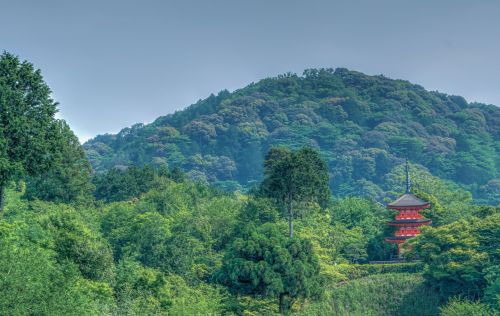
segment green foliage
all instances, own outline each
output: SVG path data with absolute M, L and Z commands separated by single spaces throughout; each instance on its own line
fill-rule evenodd
M 116 264 L 116 283 L 114 287 L 116 292 L 117 310 L 117 314 L 124 315 L 136 315 L 141 313 L 150 315 L 159 314 L 166 309 L 172 304 L 171 300 L 166 289 L 167 284 L 165 276 L 160 272 L 154 269 L 144 267 L 138 262 L 125 257 Z
M 96 314 L 105 314 L 113 308 L 112 286 L 104 282 L 85 279 L 80 273 L 79 266 L 71 261 L 76 257 L 61 260 L 62 253 L 55 252 L 50 245 L 54 242 L 53 238 L 45 236 L 43 230 L 39 230 L 40 226 L 33 225 L 28 218 L 19 217 L 19 219 L 0 222 L 0 293 L 0 309 L 4 315 L 67 315 Z M 95 268 L 102 270 L 104 266 L 97 265 Z M 80 249 L 86 251 L 91 249 Z M 22 216 L 29 216 L 27 213 Z
M 385 223 L 391 218 L 391 212 L 377 204 L 366 199 L 355 197 L 336 199 L 330 209 L 332 223 L 337 224 L 338 228 L 335 232 L 350 232 L 346 236 L 354 237 L 358 235 L 357 242 L 350 242 L 348 238 L 341 242 L 347 246 L 343 248 L 354 250 L 353 246 L 357 244 L 361 246 L 362 251 L 353 252 L 363 254 L 363 256 L 351 257 L 356 261 L 361 259 L 378 260 L 386 260 L 390 255 L 391 250 L 389 245 L 384 241 L 384 237 L 393 233 Z
M 435 267 L 422 255 L 423 262 L 396 264 L 349 264 L 366 258 L 368 236 L 380 233 L 372 230 L 376 218 L 367 214 L 383 211 L 370 202 L 355 198 L 348 198 L 336 201 L 331 209 L 323 210 L 317 203 L 303 203 L 304 216 L 296 225 L 296 235 L 291 239 L 286 237 L 286 221 L 281 218 L 273 201 L 265 198 L 221 193 L 201 184 L 185 181 L 178 183 L 170 180 L 132 200 L 100 205 L 98 209 L 87 207 L 22 200 L 20 191 L 8 190 L 8 202 L 0 227 L 0 289 L 8 294 L 0 298 L 0 308 L 14 305 L 13 314 L 99 314 L 135 315 L 140 314 L 249 314 L 276 314 L 281 304 L 281 312 L 309 315 L 335 314 L 356 315 L 436 315 L 438 295 L 432 289 L 439 289 L 428 281 L 431 270 L 442 278 L 438 281 L 450 290 L 457 278 L 464 277 L 468 288 L 480 287 L 484 293 L 482 300 L 493 308 L 497 305 L 498 271 L 496 245 L 498 224 L 496 207 L 481 206 L 470 211 L 475 220 L 466 226 L 471 229 L 464 234 L 472 236 L 471 243 L 463 236 L 449 237 L 455 230 L 450 228 L 439 235 L 454 249 L 464 248 L 485 258 L 480 264 L 443 247 L 434 251 Z M 425 277 L 431 289 L 421 284 L 420 273 L 426 265 Z M 423 248 L 431 252 L 436 241 L 425 241 Z M 226 286 L 215 285 L 215 281 Z
M 40 71 L 34 69 L 33 65 L 25 61 L 21 62 L 17 56 L 4 52 L 0 57 L 0 212 L 4 208 L 4 190 L 9 181 L 26 175 L 35 176 L 47 171 L 53 163 L 59 149 L 57 142 L 61 124 L 54 118 L 57 111 L 57 103 L 50 98 L 51 91 L 44 81 Z
M 500 109 L 496 106 L 465 102 L 463 98 L 425 90 L 420 86 L 401 80 L 392 80 L 383 76 L 369 76 L 358 72 L 340 69 L 307 69 L 302 76 L 291 74 L 265 79 L 231 93 L 223 91 L 173 114 L 161 117 L 149 125 L 137 125 L 123 130 L 116 135 L 100 135 L 85 144 L 85 150 L 95 169 L 99 171 L 122 165 L 142 165 L 146 164 L 178 166 L 187 171 L 190 177 L 216 183 L 235 180 L 244 188 L 250 188 L 263 177 L 261 166 L 268 149 L 274 146 L 283 146 L 293 149 L 308 146 L 319 149 L 331 175 L 330 187 L 336 196 L 361 196 L 383 201 L 387 190 L 400 190 L 401 184 L 395 183 L 388 188 L 384 175 L 408 156 L 415 165 L 422 166 L 435 176 L 452 181 L 474 194 L 474 198 L 485 204 L 499 204 L 498 180 L 500 176 L 499 133 Z M 228 188 L 239 189 L 233 182 Z
M 65 122 L 61 121 L 57 125 L 59 130 L 57 134 L 57 155 L 53 157 L 52 165 L 49 171 L 37 176 L 28 177 L 25 197 L 29 199 L 38 199 L 48 201 L 67 203 L 88 204 L 92 199 L 92 193 L 94 188 L 91 182 L 91 167 L 77 138 L 73 133 Z
M 328 185 L 328 173 L 326 165 L 320 157 L 318 152 L 310 148 L 303 148 L 297 151 L 291 151 L 285 148 L 271 148 L 266 157 L 264 164 L 264 173 L 265 177 L 262 183 L 261 188 L 262 195 L 274 199 L 277 205 L 286 211 L 289 223 L 289 235 L 293 238 L 293 224 L 294 212 L 294 206 L 300 203 L 311 202 L 316 202 L 323 206 L 329 202 L 331 194 Z M 303 211 L 299 214 L 303 215 Z
M 332 270 L 335 274 L 335 278 L 331 280 L 337 283 L 343 281 L 353 280 L 372 275 L 380 274 L 397 273 L 419 273 L 423 272 L 424 268 L 424 264 L 420 262 L 407 262 L 403 263 L 372 264 L 361 264 L 357 265 L 349 264 L 339 264 L 332 267 Z
M 170 178 L 170 173 L 165 169 L 155 169 L 149 166 L 143 167 L 133 167 L 122 169 L 115 168 L 106 172 L 98 174 L 92 179 L 95 186 L 94 194 L 96 199 L 110 202 L 123 201 L 134 197 L 136 198 L 164 182 Z M 178 168 L 172 171 L 172 175 L 178 179 L 182 179 L 182 174 L 179 174 Z
M 478 302 L 463 301 L 457 300 L 453 300 L 444 307 L 440 308 L 441 312 L 440 316 L 492 316 L 499 315 L 499 312 L 493 310 L 489 308 L 485 305 Z
M 196 209 L 177 209 L 165 215 L 155 211 L 141 212 L 143 205 L 153 206 L 146 195 L 142 203 L 122 202 L 104 206 L 103 210 L 83 209 L 79 212 L 67 205 L 25 200 L 20 199 L 21 193 L 9 190 L 6 211 L 0 225 L 0 265 L 0 290 L 3 294 L 0 303 L 1 311 L 12 310 L 12 314 L 66 314 L 70 315 L 97 314 L 166 314 L 185 315 L 209 313 L 220 314 L 227 296 L 224 289 L 206 283 L 207 279 L 220 263 L 221 257 L 217 252 L 224 248 L 234 229 L 234 225 L 242 201 L 206 191 L 206 188 L 189 183 L 173 183 L 169 187 L 149 194 L 156 197 L 160 191 L 169 193 L 162 204 L 195 206 Z M 171 194 L 190 191 L 193 195 L 182 195 L 173 200 Z M 111 248 L 117 259 L 113 260 Z M 196 302 L 191 301 L 193 297 L 197 297 Z
M 500 266 L 497 261 L 497 264 L 492 265 L 484 270 L 485 274 L 485 278 L 487 282 L 487 286 L 484 292 L 484 299 L 483 297 L 484 302 L 494 308 L 498 311 L 500 311 Z
M 310 304 L 302 311 L 296 314 L 301 315 L 342 315 L 351 316 L 371 315 L 376 316 L 421 315 L 438 315 L 438 310 L 439 302 L 435 294 L 426 287 L 421 276 L 417 274 L 395 273 L 391 274 L 374 275 L 339 284 L 339 285 L 328 292 L 328 299 L 315 303 Z
M 106 302 L 112 301 L 112 293 L 110 287 L 105 284 L 93 283 L 81 279 L 78 274 L 71 266 L 65 267 L 58 267 L 48 253 L 42 250 L 29 247 L 17 248 L 11 248 L 2 243 L 0 266 L 0 273 L 2 277 L 0 281 L 0 290 L 2 294 L 0 301 L 0 309 L 6 315 L 19 315 L 34 314 L 47 315 L 51 314 L 68 315 L 79 315 L 89 313 L 103 313 L 110 307 L 99 304 L 99 300 Z
M 385 221 L 388 219 L 389 215 L 387 211 L 379 205 L 368 200 L 356 197 L 340 198 L 334 202 L 331 208 L 332 220 L 335 223 L 340 223 L 350 229 L 357 227 L 361 228 L 365 236 L 372 237 L 376 235 L 380 230 Z
M 316 297 L 320 295 L 322 290 L 319 274 L 319 265 L 311 245 L 308 241 L 298 238 L 286 238 L 282 231 L 274 224 L 267 223 L 235 239 L 225 256 L 221 270 L 217 274 L 218 281 L 228 286 L 230 290 L 243 295 L 255 295 L 261 297 L 278 297 L 280 313 L 288 312 L 297 299 L 302 298 Z
M 104 208 L 101 226 L 105 236 L 111 243 L 116 261 L 126 257 L 133 257 L 142 264 L 149 267 L 158 269 L 165 273 L 176 273 L 190 279 L 203 279 L 214 269 L 221 256 L 218 252 L 226 246 L 232 236 L 239 211 L 243 200 L 232 198 L 209 189 L 203 185 L 185 181 L 180 183 L 170 182 L 143 195 L 138 202 L 123 202 L 110 204 Z
M 422 234 L 410 241 L 414 251 L 427 265 L 424 275 L 428 283 L 439 292 L 442 297 L 447 297 L 457 295 L 471 299 L 477 299 L 483 296 L 488 283 L 494 288 L 499 276 L 491 268 L 499 265 L 499 257 L 497 242 L 500 235 L 500 214 L 496 213 L 483 219 L 474 219 L 470 221 L 461 220 L 454 223 L 436 228 L 425 228 Z M 485 277 L 489 273 L 489 280 Z
M 55 250 L 57 261 L 63 263 L 68 260 L 77 266 L 84 277 L 92 280 L 103 281 L 109 281 L 113 279 L 113 265 L 111 248 L 107 241 L 98 233 L 94 231 L 85 223 L 85 219 L 73 209 L 62 205 L 45 207 L 45 205 L 41 205 L 40 209 L 37 204 L 33 205 L 33 211 L 43 212 L 38 219 L 44 231 L 48 234 L 51 239 L 49 248 Z
M 302 77 L 292 74 L 264 80 L 232 93 L 226 91 L 149 125 L 137 124 L 114 135 L 100 136 L 86 144 L 86 153 L 98 170 L 90 183 L 91 170 L 77 139 L 66 123 L 55 119 L 56 105 L 40 74 L 32 65 L 6 53 L 0 56 L 0 207 L 7 196 L 5 211 L 0 214 L 0 314 L 7 315 L 264 315 L 296 313 L 306 315 L 437 315 L 439 305 L 453 295 L 482 302 L 452 301 L 441 309 L 442 315 L 492 315 L 499 309 L 499 207 L 473 205 L 469 190 L 483 201 L 496 201 L 498 170 L 498 110 L 481 104 L 468 104 L 463 98 L 427 92 L 406 82 L 368 76 L 345 70 L 307 70 Z M 433 206 L 424 212 L 437 227 L 424 229 L 424 233 L 408 242 L 422 261 L 397 264 L 353 264 L 387 258 L 390 250 L 382 237 L 391 234 L 384 222 L 393 215 L 378 203 L 399 194 L 404 175 L 401 166 L 402 156 L 411 156 L 414 192 Z M 284 213 L 288 216 L 290 239 L 285 234 L 287 222 Z M 330 187 L 335 188 L 336 200 L 331 201 Z M 299 217 L 293 237 L 292 220 Z M 239 193 L 252 187 L 250 196 Z M 369 198 L 345 197 L 341 195 L 361 195 Z
M 196 286 L 189 286 L 183 278 L 177 275 L 165 275 L 154 269 L 144 267 L 139 263 L 126 257 L 117 264 L 117 278 L 115 287 L 118 305 L 116 313 L 120 315 L 151 315 L 160 314 L 185 315 L 218 314 L 223 310 L 222 301 L 225 297 L 224 292 L 220 289 L 205 284 L 201 284 Z
M 238 217 L 240 227 L 237 228 L 243 228 L 249 225 L 261 225 L 270 222 L 274 222 L 278 221 L 279 217 L 279 213 L 274 204 L 271 200 L 264 198 L 254 197 L 250 197 L 245 206 L 240 213 Z

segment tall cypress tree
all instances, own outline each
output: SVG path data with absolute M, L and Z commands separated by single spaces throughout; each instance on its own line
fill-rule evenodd
M 331 194 L 328 183 L 329 178 L 326 164 L 320 157 L 318 152 L 310 148 L 303 148 L 297 151 L 292 151 L 286 148 L 278 147 L 269 150 L 264 163 L 264 179 L 261 186 L 261 190 L 264 195 L 274 199 L 287 213 L 289 225 L 289 236 L 293 238 L 293 222 L 295 205 L 301 202 L 311 201 L 318 202 L 321 206 L 325 206 L 330 199 Z

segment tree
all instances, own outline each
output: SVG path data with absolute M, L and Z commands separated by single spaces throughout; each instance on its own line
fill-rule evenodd
M 494 308 L 500 311 L 500 264 L 497 263 L 485 269 L 486 274 L 485 278 L 487 282 L 487 286 L 484 293 L 484 302 L 488 304 Z
M 216 279 L 227 286 L 233 292 L 245 295 L 255 295 L 261 297 L 274 297 L 278 299 L 279 311 L 282 314 L 288 313 L 295 301 L 300 298 L 310 298 L 318 297 L 322 292 L 319 263 L 310 242 L 296 237 L 292 238 L 286 238 L 274 223 L 266 223 L 257 228 L 247 231 L 234 240 L 225 255 L 222 266 L 216 275 Z
M 332 245 L 335 249 L 334 258 L 335 262 L 340 261 L 339 259 L 343 258 L 347 259 L 350 263 L 356 263 L 361 260 L 361 261 L 366 260 L 367 256 L 367 243 L 368 239 L 363 233 L 362 228 L 356 227 L 349 229 L 340 224 L 336 224 L 338 225 L 333 226 L 332 241 Z
M 133 197 L 137 197 L 157 186 L 161 183 L 161 178 L 167 179 L 169 176 L 169 172 L 163 169 L 157 170 L 153 169 L 151 166 L 137 167 L 133 166 L 123 170 L 115 168 L 103 173 L 98 174 L 94 177 L 93 182 L 96 188 L 94 193 L 96 200 L 103 200 L 107 202 L 112 202 L 126 200 Z M 176 176 L 180 176 L 178 173 Z
M 363 230 L 363 234 L 370 238 L 377 234 L 384 225 L 384 221 L 388 219 L 389 212 L 383 209 L 377 204 L 365 199 L 357 197 L 349 197 L 336 200 L 331 207 L 332 221 L 335 222 L 339 222 L 346 226 L 349 230 L 355 227 L 359 227 Z
M 14 55 L 4 52 L 0 57 L 0 213 L 3 209 L 5 194 L 5 186 L 14 178 L 26 175 L 35 176 L 49 170 L 58 149 L 55 141 L 58 130 L 58 125 L 55 116 L 57 109 L 57 103 L 50 97 L 51 91 L 43 79 L 40 70 L 35 70 L 32 64 L 26 61 L 22 62 Z
M 462 220 L 436 228 L 427 227 L 423 229 L 423 233 L 409 241 L 410 245 L 422 261 L 428 266 L 424 275 L 428 283 L 437 290 L 443 298 L 459 295 L 466 298 L 475 300 L 481 298 L 488 286 L 495 286 L 496 274 L 492 266 L 497 265 L 500 259 L 498 252 L 498 237 L 500 233 L 500 214 L 495 214 L 481 219 L 475 218 L 469 221 Z
M 264 196 L 272 198 L 283 208 L 287 210 L 289 229 L 289 236 L 293 238 L 293 228 L 294 204 L 311 201 L 319 203 L 322 206 L 326 206 L 330 198 L 331 193 L 328 185 L 329 180 L 327 167 L 325 162 L 321 158 L 318 152 L 310 148 L 303 148 L 297 151 L 292 151 L 282 147 L 277 147 L 269 150 L 264 163 L 264 179 L 261 185 L 261 190 Z
M 92 192 L 94 188 L 91 182 L 91 167 L 80 144 L 78 139 L 64 121 L 58 121 L 59 131 L 57 135 L 57 139 L 59 151 L 54 158 L 53 167 L 47 172 L 35 177 L 28 177 L 26 192 L 25 196 L 29 199 L 37 198 L 42 200 L 66 203 L 84 203 L 92 200 Z
M 75 265 L 67 261 L 58 262 L 54 257 L 55 253 L 49 249 L 44 248 L 45 244 L 38 239 L 44 238 L 44 231 L 40 231 L 33 223 L 28 224 L 24 221 L 7 222 L 7 220 L 0 223 L 0 293 L 0 309 L 4 315 L 79 315 L 90 314 L 95 315 L 110 314 L 109 310 L 112 306 L 113 292 L 109 284 L 102 282 L 83 278 Z M 26 217 L 33 218 L 33 212 L 29 212 Z
M 272 223 L 277 221 L 279 217 L 279 214 L 275 207 L 273 202 L 269 199 L 256 197 L 251 197 L 247 202 L 244 207 L 241 211 L 238 217 L 238 224 L 235 228 L 240 230 L 251 225 L 258 226 L 270 222 Z
M 57 254 L 55 257 L 57 261 L 63 264 L 69 261 L 74 263 L 85 278 L 98 281 L 109 281 L 113 279 L 113 258 L 111 248 L 108 242 L 101 236 L 99 232 L 93 231 L 78 212 L 73 209 L 60 204 L 56 208 L 49 204 L 41 204 L 38 208 L 36 204 L 31 207 L 38 212 L 46 211 L 46 213 L 40 216 L 40 223 L 44 229 L 51 238 L 50 247 Z

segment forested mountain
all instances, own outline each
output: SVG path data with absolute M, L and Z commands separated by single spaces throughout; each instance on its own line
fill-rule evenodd
M 39 69 L 11 54 L 0 54 L 0 315 L 371 315 L 384 316 L 407 315 L 437 316 L 466 315 L 497 316 L 500 309 L 500 256 L 497 247 L 500 234 L 500 206 L 472 205 L 470 193 L 439 177 L 451 179 L 478 192 L 492 190 L 485 197 L 496 203 L 494 177 L 497 173 L 498 113 L 494 106 L 467 104 L 463 99 L 429 92 L 408 83 L 341 70 L 308 71 L 302 78 L 292 75 L 266 80 L 231 94 L 224 92 L 176 114 L 161 118 L 152 124 L 124 130 L 118 136 L 100 136 L 86 145 L 88 154 L 101 172 L 94 173 L 76 136 L 65 122 L 56 118 L 57 106 Z M 387 264 L 396 250 L 383 239 L 395 233 L 387 223 L 395 215 L 379 203 L 362 197 L 337 197 L 358 190 L 364 195 L 382 198 L 381 190 L 394 197 L 400 194 L 404 172 L 401 158 L 408 154 L 412 160 L 413 193 L 432 205 L 421 213 L 433 223 L 422 228 L 421 234 L 404 244 L 399 260 Z M 189 178 L 181 167 L 193 178 L 203 178 L 230 189 L 238 186 L 236 179 L 253 190 L 229 192 Z M 144 163 L 143 167 L 111 167 Z
M 335 196 L 360 195 L 382 200 L 389 189 L 386 185 L 385 175 L 407 155 L 412 163 L 426 167 L 433 175 L 455 182 L 473 193 L 477 202 L 500 204 L 500 107 L 467 102 L 464 98 L 426 90 L 422 87 L 402 80 L 395 80 L 382 76 L 370 76 L 343 68 L 306 70 L 302 76 L 290 74 L 265 79 L 233 92 L 223 91 L 173 114 L 161 117 L 149 125 L 137 124 L 114 135 L 100 135 L 84 144 L 85 151 L 95 170 L 102 171 L 121 166 L 150 164 L 171 167 L 177 166 L 188 172 L 192 178 L 204 180 L 226 188 L 250 187 L 262 178 L 263 157 L 270 147 L 280 145 L 296 148 L 307 146 L 318 148 L 327 163 L 330 174 L 330 185 Z

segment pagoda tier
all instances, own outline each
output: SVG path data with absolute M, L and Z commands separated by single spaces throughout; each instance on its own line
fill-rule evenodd
M 429 207 L 430 203 L 422 200 L 418 198 L 414 195 L 408 192 L 399 197 L 396 201 L 395 201 L 388 204 L 387 207 L 390 209 L 394 209 L 402 211 L 418 211 Z
M 398 219 L 391 221 L 387 222 L 387 224 L 391 226 L 404 227 L 416 227 L 424 225 L 429 225 L 433 222 L 432 221 L 428 219 L 420 218 L 422 219 Z

